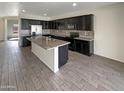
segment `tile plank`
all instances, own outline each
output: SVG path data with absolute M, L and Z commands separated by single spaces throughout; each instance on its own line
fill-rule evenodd
M 119 62 L 109 59 L 100 56 L 94 55 L 90 57 L 77 53 L 78 52 L 69 51 L 69 58 L 68 63 L 61 67 L 59 71 L 55 74 L 44 64 L 31 52 L 31 47 L 27 47 L 23 48 L 18 46 L 18 42 L 16 41 L 8 41 L 6 42 L 0 42 L 0 91 L 14 91 L 18 90 L 19 91 L 54 91 L 52 90 L 59 91 L 70 91 L 68 90 L 77 91 L 91 91 L 119 90 L 124 90 L 124 63 Z

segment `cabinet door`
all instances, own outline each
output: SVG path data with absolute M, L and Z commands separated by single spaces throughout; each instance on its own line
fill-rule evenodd
M 32 20 L 30 21 L 31 25 L 41 25 L 40 21 L 38 20 Z
M 59 22 L 55 21 L 56 25 L 56 29 L 59 29 Z
M 49 23 L 50 27 L 49 25 L 50 29 L 56 29 L 56 21 L 50 21 Z
M 67 19 L 65 19 L 65 26 L 66 30 L 70 30 L 71 28 L 71 23 L 72 25 L 71 20 L 73 19 L 69 18 Z
M 81 21 L 82 21 L 82 25 L 81 30 L 84 30 L 85 32 L 85 16 L 82 16 Z
M 53 29 L 56 29 L 56 23 L 57 22 L 53 21 Z
M 47 21 L 45 21 L 45 29 L 49 29 L 49 22 Z
M 75 20 L 75 24 L 74 22 L 75 28 L 74 30 L 82 30 L 82 17 L 76 17 Z
M 77 18 L 75 17 L 71 17 L 73 18 L 68 18 L 64 20 L 65 27 L 64 28 L 68 30 L 77 30 Z
M 29 30 L 30 28 L 30 20 L 26 19 L 21 19 L 21 29 L 25 30 Z
M 46 28 L 45 25 L 45 21 L 42 21 L 42 28 L 45 29 Z
M 40 21 L 40 26 L 41 24 L 43 29 L 43 21 Z
M 81 52 L 81 42 L 79 40 L 75 40 L 75 45 L 76 45 L 75 49 L 77 52 Z
M 47 28 L 52 29 L 52 21 L 49 21 L 48 24 L 49 27 Z
M 93 31 L 93 15 L 85 15 L 84 24 L 85 22 L 85 30 L 92 31 Z
M 64 30 L 65 28 L 65 24 L 64 20 L 59 20 L 59 28 L 60 30 Z
M 26 39 L 31 36 L 23 36 L 21 37 L 22 39 L 22 47 L 26 47 L 31 45 L 31 42 L 28 40 Z
M 78 52 L 89 56 L 93 54 L 93 41 L 89 41 L 79 40 L 75 40 L 76 48 L 75 46 L 75 51 L 77 51 Z
M 89 55 L 90 50 L 89 43 L 84 41 L 83 41 L 81 45 L 81 53 L 88 55 Z
M 68 59 L 68 45 L 63 46 L 59 47 L 59 67 L 60 67 L 66 63 Z
M 77 19 L 75 18 L 70 18 L 68 24 L 68 29 L 71 30 L 76 30 Z
M 63 29 L 66 30 L 68 29 L 67 24 L 68 26 L 68 19 L 66 18 L 67 19 L 63 19 L 62 22 Z

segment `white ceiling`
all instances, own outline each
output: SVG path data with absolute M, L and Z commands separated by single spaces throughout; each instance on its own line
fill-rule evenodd
M 106 5 L 110 5 L 114 3 L 112 2 L 77 2 L 77 6 L 75 7 L 72 6 L 72 2 L 25 2 L 17 3 L 13 2 L 5 3 L 0 2 L 0 16 L 17 16 L 18 14 L 22 14 L 22 10 L 21 12 L 22 9 L 26 10 L 25 14 L 43 16 L 45 16 L 42 14 L 47 13 L 47 17 L 55 16 L 60 15 L 67 13 L 76 11 L 80 10 L 91 9 L 104 6 Z
M 14 3 L 4 2 L 0 2 L 0 17 L 7 16 L 18 16 L 18 15 L 19 11 L 18 13 L 19 9 L 19 3 Z

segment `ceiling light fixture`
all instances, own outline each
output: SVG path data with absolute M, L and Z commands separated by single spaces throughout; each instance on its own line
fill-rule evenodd
M 72 6 L 77 6 L 77 3 L 73 3 Z
M 21 11 L 24 13 L 27 11 L 23 10 Z
M 46 12 L 45 14 L 42 15 L 47 16 Z

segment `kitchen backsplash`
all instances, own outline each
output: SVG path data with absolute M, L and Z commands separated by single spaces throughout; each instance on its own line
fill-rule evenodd
M 50 29 L 43 29 L 42 32 L 43 36 L 45 34 L 50 34 Z
M 63 35 L 63 36 L 70 36 L 70 32 L 79 32 L 79 37 L 87 37 L 87 38 L 92 38 L 93 39 L 94 38 L 94 31 L 79 31 L 79 30 L 54 30 L 54 29 L 44 29 L 42 30 L 42 34 L 54 34 L 54 35 Z M 21 35 L 30 35 L 30 31 L 29 30 L 23 30 L 23 31 L 21 31 L 21 33 L 20 33 Z M 22 33 L 22 32 L 24 32 Z
M 20 30 L 19 33 L 20 36 L 29 35 L 30 34 L 30 30 Z
M 79 37 L 85 37 L 90 38 L 94 38 L 94 32 L 92 31 L 86 31 L 72 30 L 50 30 L 50 34 L 60 35 L 69 36 L 70 34 L 70 32 L 79 32 Z

